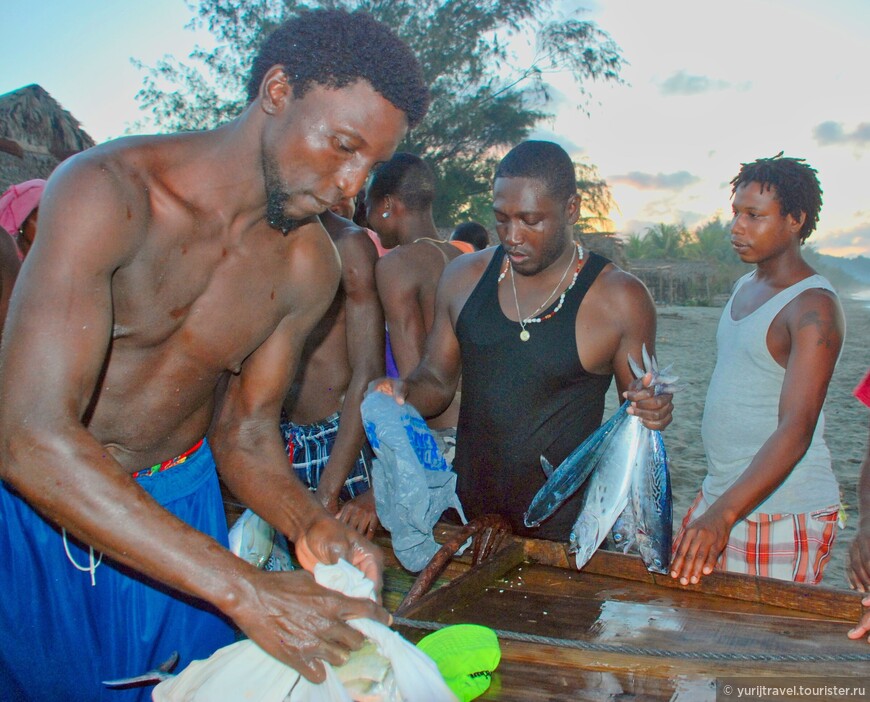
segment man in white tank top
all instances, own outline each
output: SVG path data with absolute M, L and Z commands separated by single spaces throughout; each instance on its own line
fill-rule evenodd
M 835 536 L 840 494 L 824 439 L 823 403 L 845 334 L 844 316 L 835 291 L 801 256 L 801 246 L 817 224 L 822 195 L 815 170 L 801 160 L 780 155 L 744 164 L 732 182 L 733 218 L 731 225 L 731 243 L 743 262 L 755 264 L 755 269 L 738 281 L 720 319 L 717 335 L 717 361 L 708 390 L 701 430 L 709 469 L 699 495 L 686 517 L 676 541 L 671 575 L 683 584 L 696 583 L 715 568 L 800 582 L 819 583 Z

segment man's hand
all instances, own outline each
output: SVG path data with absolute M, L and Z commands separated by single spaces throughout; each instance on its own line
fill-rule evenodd
M 655 430 L 662 430 L 670 424 L 673 418 L 673 395 L 669 394 L 655 395 L 655 387 L 650 385 L 652 374 L 648 372 L 643 378 L 635 379 L 627 391 L 623 393 L 623 397 L 631 402 L 627 413 L 637 416 L 648 429 Z
M 671 565 L 671 578 L 679 579 L 681 584 L 697 584 L 703 576 L 712 573 L 719 557 L 727 545 L 732 525 L 724 518 L 716 515 L 715 504 L 706 512 L 688 524 L 676 545 Z
M 312 572 L 316 563 L 333 564 L 341 558 L 358 568 L 375 586 L 375 591 L 379 600 L 383 584 L 383 554 L 379 548 L 354 529 L 334 518 L 325 515 L 314 521 L 304 534 L 294 541 L 296 556 L 303 568 Z
M 384 377 L 370 381 L 365 393 L 366 396 L 374 392 L 381 392 L 393 396 L 398 404 L 404 405 L 407 395 L 407 387 L 403 380 L 398 378 Z
M 358 649 L 364 641 L 364 636 L 345 622 L 349 619 L 368 618 L 388 624 L 391 616 L 381 607 L 369 599 L 351 598 L 317 584 L 310 573 L 302 571 L 272 573 L 257 571 L 251 576 L 250 601 L 242 603 L 232 611 L 228 613 L 247 636 L 269 654 L 291 666 L 309 680 L 318 684 L 325 679 L 324 660 L 333 665 L 340 665 L 347 661 L 350 651 Z
M 373 537 L 379 523 L 374 499 L 373 488 L 343 504 L 337 515 L 338 519 L 369 539 Z
M 862 605 L 867 608 L 858 624 L 848 632 L 847 636 L 851 639 L 858 639 L 864 636 L 868 637 L 868 642 L 870 642 L 870 614 L 870 596 L 866 596 L 862 601 Z

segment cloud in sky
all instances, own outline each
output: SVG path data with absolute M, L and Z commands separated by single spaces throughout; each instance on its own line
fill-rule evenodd
M 694 95 L 731 88 L 732 84 L 726 81 L 713 79 L 702 75 L 691 75 L 680 69 L 662 82 L 660 86 L 660 91 L 664 96 L 677 95 Z
M 819 145 L 823 146 L 843 144 L 859 145 L 860 146 L 870 145 L 870 123 L 866 122 L 860 123 L 852 131 L 848 131 L 841 122 L 826 121 L 817 125 L 813 130 L 813 135 Z
M 862 254 L 866 255 L 866 243 L 870 238 L 870 219 L 851 228 L 822 232 L 814 232 L 808 241 L 824 253 L 847 257 Z
M 641 190 L 665 190 L 680 191 L 687 187 L 700 182 L 702 178 L 683 170 L 669 174 L 661 173 L 654 174 L 635 171 L 622 175 L 611 176 L 607 178 L 609 183 L 618 183 L 628 185 Z

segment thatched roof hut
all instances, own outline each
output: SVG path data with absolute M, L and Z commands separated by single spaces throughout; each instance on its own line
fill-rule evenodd
M 708 261 L 642 259 L 631 261 L 627 270 L 643 281 L 657 303 L 670 305 L 691 303 L 709 305 L 719 291 L 715 284 L 716 266 Z
M 610 233 L 588 232 L 583 232 L 579 234 L 579 240 L 584 247 L 609 259 L 619 267 L 626 270 L 627 260 L 624 254 L 624 243 L 617 235 Z
M 11 185 L 35 178 L 47 178 L 57 165 L 68 157 L 92 146 L 96 143 L 81 127 L 79 122 L 41 87 L 33 84 L 0 96 L 0 193 Z

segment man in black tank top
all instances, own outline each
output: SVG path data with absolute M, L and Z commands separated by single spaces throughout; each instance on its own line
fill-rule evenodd
M 508 518 L 517 534 L 566 541 L 580 507 L 578 494 L 538 528 L 527 529 L 522 515 L 545 480 L 540 461 L 541 454 L 555 467 L 602 422 L 605 393 L 615 376 L 618 393 L 633 400 L 632 410 L 651 429 L 664 429 L 671 421 L 673 408 L 670 395 L 657 396 L 633 381 L 627 355 L 640 358 L 642 344 L 654 351 L 656 320 L 654 303 L 643 283 L 598 255 L 587 253 L 572 237 L 580 209 L 573 163 L 565 151 L 551 142 L 527 141 L 514 148 L 501 162 L 495 173 L 493 203 L 500 245 L 460 257 L 446 268 L 438 288 L 435 319 L 421 364 L 402 381 L 384 379 L 377 387 L 413 404 L 425 416 L 439 412 L 452 397 L 461 372 L 463 384 L 454 467 L 458 475 L 458 493 L 468 518 L 496 512 Z

